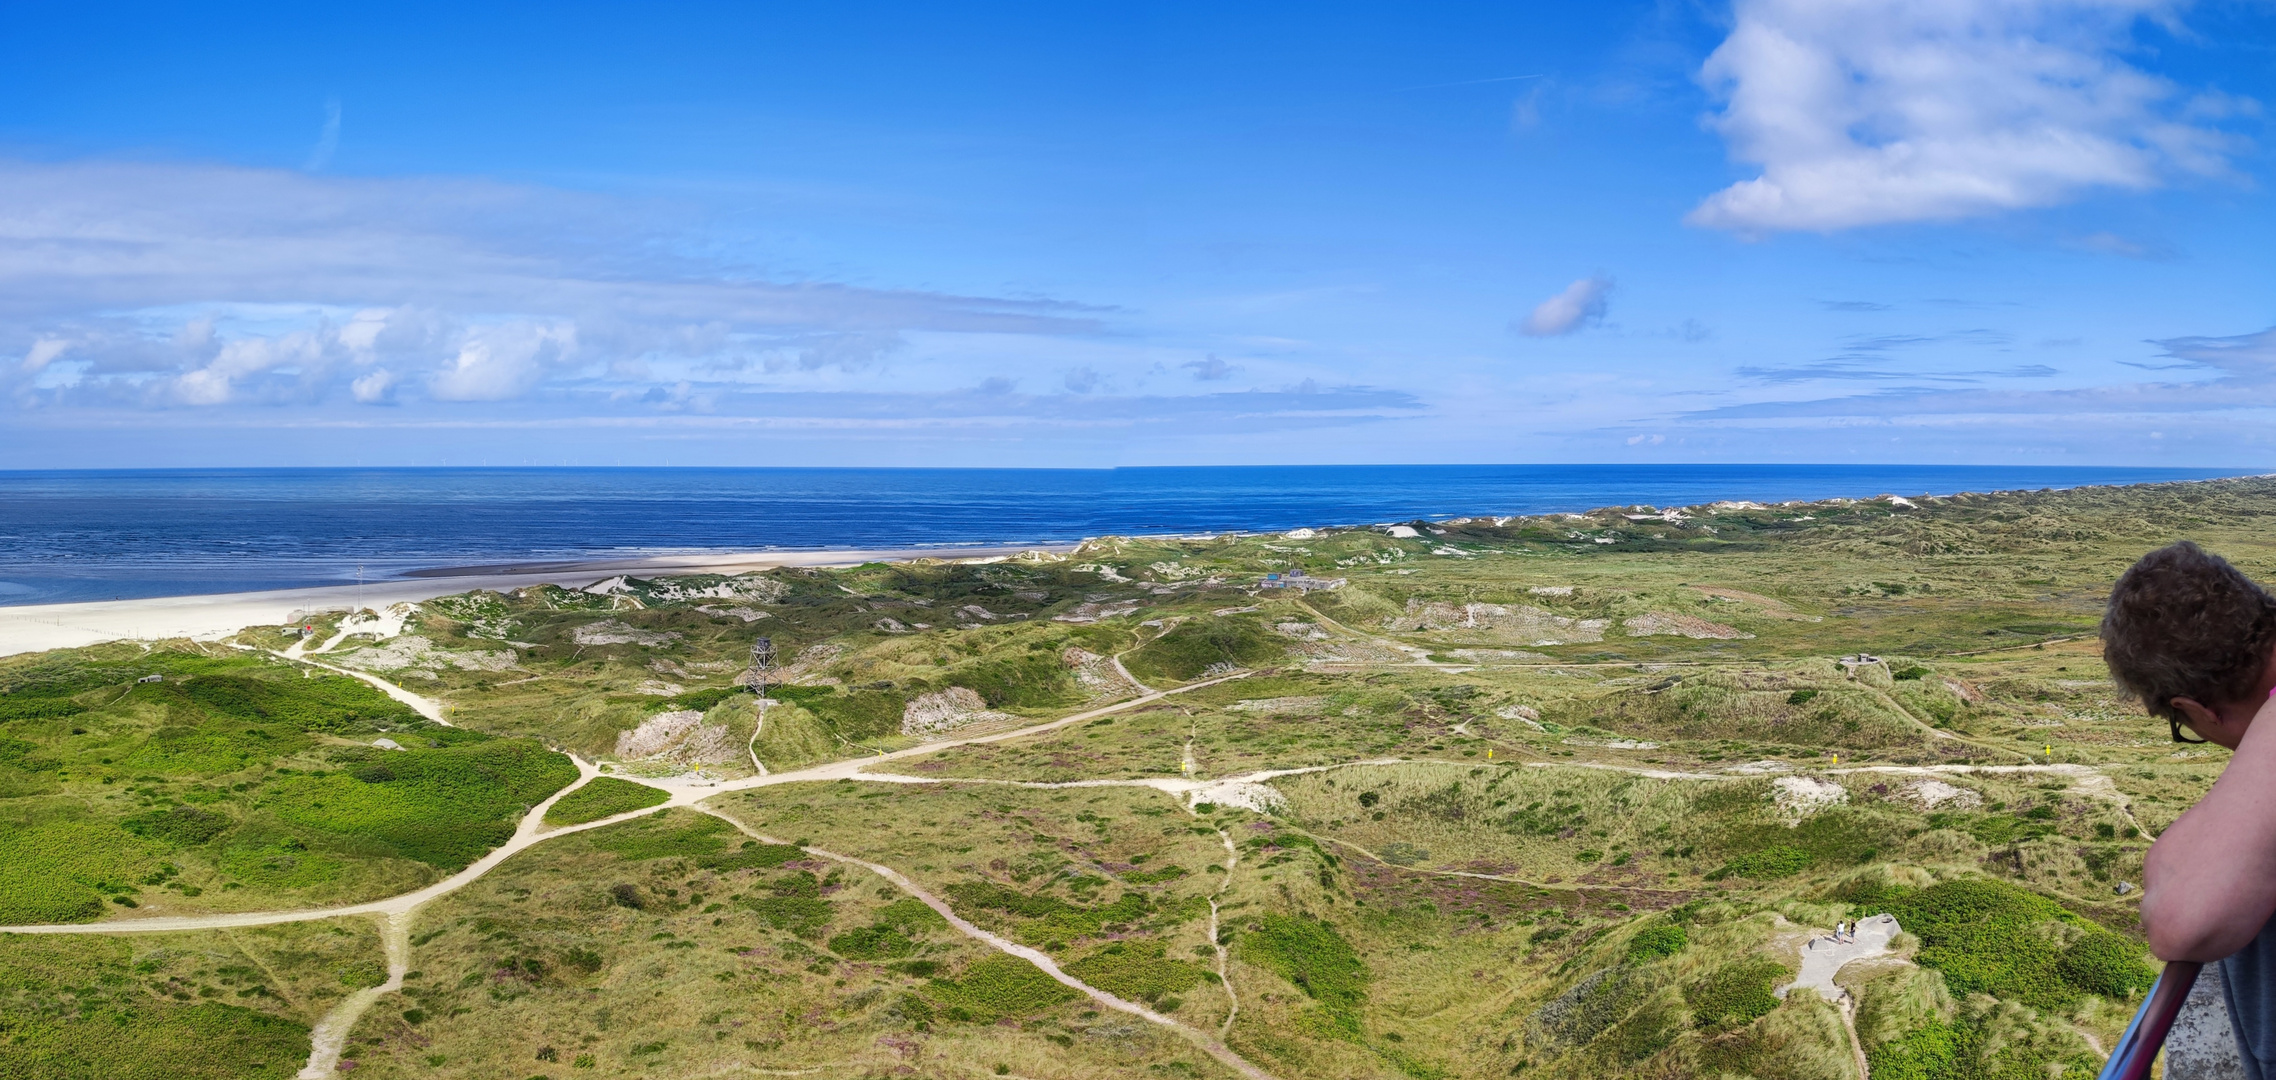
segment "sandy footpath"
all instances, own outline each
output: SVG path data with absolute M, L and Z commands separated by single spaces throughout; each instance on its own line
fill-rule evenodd
M 868 562 L 925 558 L 962 559 L 1001 558 L 1032 549 L 1062 553 L 1073 549 L 1067 545 L 773 552 L 605 561 L 531 563 L 429 570 L 401 579 L 343 586 L 79 603 L 0 607 L 0 655 L 82 646 L 106 641 L 223 637 L 250 626 L 279 625 L 295 611 L 355 607 L 376 608 L 399 602 L 414 602 L 476 589 L 505 590 L 540 584 L 582 587 L 615 575 L 655 576 L 704 573 L 738 573 L 784 566 L 847 566 Z

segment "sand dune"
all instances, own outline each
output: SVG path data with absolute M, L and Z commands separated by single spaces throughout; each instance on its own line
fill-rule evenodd
M 870 562 L 919 558 L 960 559 L 998 559 L 1027 550 L 1072 551 L 1073 545 L 1025 545 L 1019 546 L 768 552 L 602 561 L 508 564 L 423 570 L 401 579 L 343 586 L 60 604 L 0 607 L 0 655 L 82 646 L 108 641 L 224 637 L 248 626 L 281 625 L 294 611 L 383 607 L 480 589 L 504 590 L 542 584 L 582 587 L 615 575 L 662 576 L 707 573 L 739 573 L 785 566 L 844 566 Z

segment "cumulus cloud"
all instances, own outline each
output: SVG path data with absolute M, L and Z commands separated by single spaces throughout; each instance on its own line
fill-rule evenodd
M 1569 334 L 1600 321 L 1606 311 L 1608 294 L 1614 284 L 1610 279 L 1600 276 L 1592 276 L 1575 281 L 1563 291 L 1536 306 L 1517 326 L 1518 331 L 1528 336 L 1557 336 Z
M 391 402 L 396 379 L 393 373 L 383 368 L 374 370 L 353 380 L 350 385 L 354 401 L 365 404 L 383 404 Z
M 451 365 L 436 374 L 428 390 L 435 399 L 446 401 L 500 401 L 521 396 L 537 385 L 547 368 L 564 365 L 574 353 L 576 342 L 574 325 L 563 323 L 543 324 L 517 323 L 481 328 L 467 338 Z
M 1064 374 L 1063 385 L 1069 392 L 1080 394 L 1090 394 L 1099 389 L 1103 381 L 1103 376 L 1094 369 L 1086 366 L 1073 369 Z
M 2233 140 L 2208 122 L 2252 105 L 2212 94 L 2185 98 L 2176 86 L 2119 59 L 2140 19 L 2168 16 L 2180 3 L 2167 0 L 1738 0 L 1732 32 L 1706 61 L 1700 77 L 1725 103 L 1712 123 L 1738 159 L 1761 165 L 1761 174 L 1709 196 L 1686 218 L 1691 224 L 1750 233 L 1790 230 L 1830 231 L 1877 224 L 1953 219 L 2055 204 L 2094 188 L 2145 190 L 2177 172 L 2211 175 L 2226 173 Z

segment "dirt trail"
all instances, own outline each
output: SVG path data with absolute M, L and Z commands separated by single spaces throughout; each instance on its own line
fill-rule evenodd
M 756 705 L 756 718 L 753 732 L 747 744 L 747 750 L 756 774 L 763 777 L 769 775 L 769 771 L 756 755 L 755 746 L 756 740 L 763 732 L 766 708 L 768 701 L 764 694 L 761 694 Z
M 1217 973 L 1229 1000 L 1229 1010 L 1219 1028 L 1220 1039 L 1228 1034 L 1238 1014 L 1240 1004 L 1229 970 L 1229 951 L 1224 943 L 1220 929 L 1220 911 L 1218 899 L 1230 886 L 1233 872 L 1239 861 L 1238 850 L 1229 834 L 1219 827 L 1217 832 L 1227 852 L 1228 858 L 1224 864 L 1225 876 L 1218 888 L 1209 895 L 1210 916 L 1209 929 L 1210 942 L 1215 953 Z
M 259 650 L 295 663 L 304 664 L 361 680 L 380 690 L 389 697 L 410 707 L 424 717 L 444 726 L 453 726 L 446 717 L 446 710 L 435 700 L 413 693 L 396 684 L 369 673 L 342 667 L 311 659 L 304 655 L 296 655 L 289 649 L 285 651 Z M 250 646 L 231 646 L 251 651 Z
M 409 969 L 410 951 L 409 932 L 410 916 L 408 912 L 381 917 L 380 928 L 387 959 L 387 980 L 380 985 L 360 990 L 338 1003 L 312 1029 L 312 1052 L 307 1063 L 297 1076 L 301 1080 L 322 1080 L 334 1076 L 348 1038 L 358 1020 L 379 998 L 400 990 Z
M 1251 1080 L 1273 1080 L 1272 1076 L 1232 1051 L 1217 1038 L 1150 1009 L 1094 987 L 1066 973 L 1048 954 L 1003 938 L 962 918 L 945 902 L 890 867 L 808 845 L 804 850 L 812 855 L 869 870 L 926 904 L 957 930 L 1000 951 L 1027 960 L 1056 981 L 1084 995 L 1102 1007 L 1127 1013 L 1172 1031 Z M 724 820 L 748 836 L 763 843 L 783 845 L 784 841 L 762 834 L 721 810 L 698 806 L 698 810 Z
M 346 1038 L 361 1015 L 381 997 L 400 988 L 409 960 L 408 935 L 413 914 L 427 903 L 466 886 L 516 854 L 543 841 L 681 807 L 719 816 L 756 837 L 738 821 L 701 803 L 716 795 L 776 785 L 848 779 L 890 783 L 990 783 L 1024 787 L 1143 786 L 1186 797 L 1208 787 L 1361 766 L 1429 763 L 1468 768 L 1478 763 L 1391 758 L 1257 772 L 1209 782 L 1180 778 L 1031 782 L 968 778 L 932 778 L 866 772 L 870 766 L 970 745 L 988 744 L 1036 735 L 1252 674 L 1246 670 L 1165 690 L 1158 690 L 1040 724 L 984 735 L 934 742 L 890 752 L 738 780 L 619 778 L 664 790 L 672 797 L 662 804 L 571 826 L 547 827 L 542 819 L 555 802 L 600 775 L 596 766 L 575 756 L 579 779 L 529 810 L 510 840 L 451 876 L 414 892 L 374 901 L 328 908 L 0 927 L 0 933 L 53 934 L 178 932 L 269 925 L 356 916 L 380 917 L 389 960 L 389 981 L 349 996 L 316 1024 L 310 1062 L 299 1075 L 310 1080 L 334 1075 Z M 891 868 L 811 848 L 818 855 L 868 869 L 923 900 L 966 934 L 1035 963 L 1050 976 L 1106 1006 L 1169 1028 L 1252 1080 L 1272 1079 L 1209 1034 L 1092 987 L 1066 974 L 1046 955 L 979 929 Z M 2090 796 L 2122 800 L 2107 777 L 2088 765 L 2000 765 L 1858 766 L 1829 772 L 1954 773 L 2052 772 L 2075 776 Z M 364 680 L 441 724 L 440 705 L 370 674 L 279 653 L 280 657 Z M 1689 773 L 1592 762 L 1534 762 L 1533 767 L 1557 765 L 1625 772 L 1660 779 L 1722 780 L 1739 778 L 1736 774 Z M 1419 870 L 1430 874 L 1515 882 L 1520 879 L 1458 871 Z M 1315 837 L 1376 858 L 1373 852 L 1337 838 Z M 1227 881 L 1239 858 L 1228 841 Z M 1218 946 L 1219 972 L 1224 977 L 1227 957 Z M 1216 925 L 1216 902 L 1211 896 L 1212 930 Z M 1230 998 L 1235 993 L 1229 979 L 1223 983 Z

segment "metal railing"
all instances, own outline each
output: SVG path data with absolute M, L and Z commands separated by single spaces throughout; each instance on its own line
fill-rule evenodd
M 2203 965 L 2196 962 L 2169 962 L 2113 1050 L 2099 1075 L 2099 1080 L 2148 1080 L 2153 1065 Z

